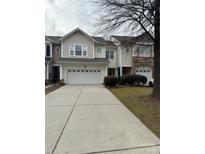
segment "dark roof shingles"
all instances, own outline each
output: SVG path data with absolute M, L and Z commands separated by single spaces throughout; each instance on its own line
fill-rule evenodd
M 56 42 L 58 42 L 60 38 L 63 38 L 60 36 L 45 36 L 47 37 L 53 41 Z

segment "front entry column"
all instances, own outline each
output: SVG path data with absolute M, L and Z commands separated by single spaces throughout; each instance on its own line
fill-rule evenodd
M 58 66 L 60 67 L 60 80 L 64 79 L 63 78 L 63 75 L 62 70 L 63 72 L 62 65 Z
M 122 66 L 120 66 L 120 76 L 122 76 Z

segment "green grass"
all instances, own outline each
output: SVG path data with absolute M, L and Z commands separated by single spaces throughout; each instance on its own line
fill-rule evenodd
M 152 89 L 153 88 L 145 87 L 125 87 L 121 88 L 110 88 L 110 90 L 126 107 L 137 117 L 157 136 L 160 137 L 160 101 L 151 97 Z

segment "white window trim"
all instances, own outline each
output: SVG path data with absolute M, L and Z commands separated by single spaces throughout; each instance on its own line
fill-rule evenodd
M 76 57 L 88 57 L 88 46 L 85 44 L 71 44 L 73 45 L 69 45 L 69 56 Z M 76 51 L 75 50 L 76 48 L 75 47 L 78 46 L 76 45 L 81 46 L 82 50 L 82 51 L 81 55 L 76 55 Z M 71 55 L 71 49 L 70 51 L 71 46 L 74 46 L 74 49 L 73 48 L 74 52 L 74 55 Z M 84 56 L 83 54 L 84 48 L 82 47 L 86 46 L 87 50 L 86 51 L 86 55 Z
M 139 51 L 135 52 L 137 50 L 136 46 L 135 49 L 133 46 L 133 56 L 136 57 L 152 57 L 152 52 L 151 54 L 152 51 L 152 47 L 150 52 L 149 50 L 149 56 L 147 55 L 145 51 L 144 50 L 142 54 L 142 52 L 138 50 Z
M 45 44 L 45 57 L 48 58 L 52 58 L 52 43 L 48 44 Z M 47 46 L 50 46 L 50 56 L 47 56 Z
M 61 58 L 63 58 L 63 42 L 61 40 Z M 70 49 L 69 48 L 69 50 L 70 50 Z
M 75 56 L 75 45 L 69 45 L 69 56 Z M 73 46 L 74 55 L 71 55 L 71 46 Z
M 102 52 L 102 48 L 100 47 L 96 47 L 96 52 L 97 54 L 101 54 Z M 98 49 L 100 49 L 100 52 L 98 52 Z
M 106 52 L 108 51 L 109 52 L 109 56 L 108 59 L 114 59 L 115 58 L 114 51 L 115 50 L 106 50 Z M 113 58 L 110 58 L 111 52 L 113 52 Z M 105 54 L 106 54 L 107 53 L 105 53 Z M 107 58 L 107 57 L 106 56 L 106 58 Z
M 52 59 L 52 42 L 50 45 L 50 53 Z

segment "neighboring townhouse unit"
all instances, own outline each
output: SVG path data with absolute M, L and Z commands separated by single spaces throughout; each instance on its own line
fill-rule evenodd
M 59 39 L 62 37 L 56 36 L 46 36 L 45 39 L 45 77 L 46 81 L 51 81 L 51 80 L 55 82 L 59 81 L 59 75 L 58 77 L 59 72 L 58 68 L 55 63 L 55 60 L 61 58 L 61 45 L 59 41 Z
M 151 38 L 147 33 L 143 33 L 142 35 L 136 37 L 130 36 L 111 36 L 111 41 L 116 45 L 117 49 L 118 58 L 117 59 L 118 74 L 121 76 L 127 74 L 138 74 L 146 76 L 148 79 L 148 81 L 152 79 L 153 77 L 154 61 L 153 63 L 154 51 L 153 49 L 154 45 L 153 41 Z
M 56 82 L 60 80 L 63 80 L 65 84 L 102 84 L 105 76 L 109 75 L 116 76 L 120 76 L 133 73 L 147 75 L 153 71 L 153 56 L 152 52 L 149 58 L 148 56 L 148 52 L 151 48 L 147 47 L 147 45 L 152 46 L 151 43 L 141 42 L 142 38 L 134 37 L 112 36 L 109 42 L 102 37 L 94 37 L 89 35 L 80 29 L 78 28 L 67 34 L 62 37 L 58 36 L 45 36 L 45 52 L 46 56 L 45 61 L 45 75 L 47 81 L 51 80 Z M 146 49 L 143 48 L 145 45 Z
M 136 41 L 134 45 L 133 58 L 132 63 L 133 61 L 132 68 L 132 73 L 140 74 L 146 76 L 148 79 L 149 82 L 153 77 L 154 67 L 154 43 L 150 36 L 146 33 L 144 33 L 136 38 Z

